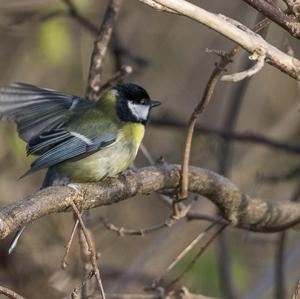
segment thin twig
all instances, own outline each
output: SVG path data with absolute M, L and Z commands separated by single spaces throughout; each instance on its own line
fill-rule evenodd
M 294 78 L 300 81 L 300 62 L 297 58 L 292 57 L 275 47 L 271 45 L 260 36 L 241 23 L 233 19 L 223 15 L 210 12 L 188 1 L 182 0 L 155 0 L 155 2 L 167 8 L 174 10 L 178 13 L 204 25 L 218 32 L 227 38 L 235 42 L 252 54 L 259 49 L 261 50 L 265 50 L 266 56 L 266 62 L 274 66 Z
M 226 220 L 221 218 L 210 215 L 194 212 L 189 212 L 189 206 L 185 210 L 184 208 L 180 210 L 181 212 L 180 217 L 174 218 L 173 215 L 167 218 L 164 222 L 160 223 L 144 228 L 134 229 L 130 229 L 122 227 L 117 226 L 112 223 L 108 222 L 109 221 L 101 216 L 100 221 L 104 226 L 107 229 L 118 234 L 118 235 L 122 237 L 127 235 L 138 236 L 143 236 L 147 234 L 151 233 L 164 228 L 168 228 L 172 226 L 179 220 L 185 217 L 187 221 L 198 220 L 202 220 L 210 222 L 216 222 L 222 224 L 230 224 Z
M 201 240 L 205 237 L 207 232 L 213 228 L 219 221 L 219 219 L 217 219 L 217 220 L 213 222 L 206 228 L 186 247 L 178 254 L 164 272 L 155 280 L 155 284 L 156 284 L 160 283 L 163 277 L 169 272 L 177 265 L 179 261 L 181 261 L 184 256 Z
M 99 99 L 101 92 L 101 86 L 102 72 L 104 59 L 111 36 L 113 28 L 115 22 L 121 6 L 122 0 L 111 0 L 105 13 L 103 21 L 97 34 L 97 37 L 94 45 L 94 49 L 91 58 L 88 81 L 86 92 L 86 96 L 89 100 L 96 101 Z
M 181 176 L 181 183 L 178 198 L 181 201 L 186 199 L 188 195 L 188 168 L 190 159 L 190 155 L 194 130 L 198 117 L 202 113 L 209 102 L 213 93 L 214 88 L 220 77 L 222 69 L 219 65 L 216 66 L 211 75 L 206 86 L 204 93 L 201 100 L 194 110 L 190 118 L 187 131 L 182 161 Z
M 102 298 L 103 299 L 105 299 L 105 294 L 101 278 L 99 269 L 97 263 L 97 255 L 94 248 L 93 243 L 87 230 L 84 223 L 79 211 L 73 201 L 71 201 L 70 204 L 76 214 L 80 224 L 82 230 L 85 237 L 86 243 L 87 243 L 90 254 L 91 264 L 92 264 L 96 279 Z
M 259 53 L 261 54 L 255 53 L 250 56 L 249 57 L 250 60 L 256 60 L 257 62 L 251 67 L 247 70 L 240 72 L 232 74 L 227 75 L 223 75 L 221 78 L 221 81 L 230 81 L 237 82 L 245 79 L 251 77 L 259 72 L 263 68 L 265 60 L 265 53 Z
M 109 222 L 104 218 L 100 218 L 101 223 L 105 226 L 105 228 L 111 231 L 116 233 L 120 236 L 130 235 L 141 236 L 154 232 L 163 228 L 170 227 L 178 220 L 170 216 L 167 220 L 162 223 L 161 223 L 144 228 L 136 229 L 129 229 L 122 227 L 118 227 L 113 224 Z
M 123 80 L 124 77 L 131 73 L 132 73 L 132 67 L 128 65 L 125 65 L 121 67 L 119 71 L 118 71 L 103 84 L 100 89 L 100 93 L 102 93 L 116 84 Z
M 81 285 L 75 288 L 74 288 L 70 295 L 66 298 L 70 299 L 69 298 L 73 299 L 74 297 L 74 299 L 81 298 L 80 296 L 80 292 L 86 285 L 89 280 L 93 277 L 94 273 L 94 271 L 90 271 L 86 278 L 82 280 Z
M 296 285 L 293 293 L 291 299 L 300 299 L 300 281 L 299 279 Z
M 80 294 L 82 299 L 87 299 L 91 296 L 95 294 L 97 286 L 95 284 L 95 280 L 90 279 L 86 279 L 92 272 L 92 277 L 95 273 L 94 268 L 91 262 L 91 255 L 88 244 L 87 244 L 84 233 L 81 227 L 81 225 L 78 230 L 78 236 L 80 249 L 80 253 L 82 262 L 81 281 L 81 294 Z M 84 224 L 89 235 L 92 238 L 92 235 L 90 230 L 88 229 L 87 224 L 87 213 L 86 215 L 87 210 L 86 209 L 82 215 Z M 94 243 L 92 239 L 93 248 L 94 248 Z
M 210 101 L 212 97 L 215 88 L 221 76 L 221 74 L 225 69 L 227 65 L 231 63 L 233 58 L 241 48 L 239 46 L 235 46 L 228 54 L 224 52 L 220 52 L 212 51 L 220 57 L 220 63 L 216 64 L 214 69 L 211 74 L 202 97 L 199 103 L 195 108 L 190 118 L 188 126 L 182 162 L 181 180 L 181 184 L 178 197 L 180 201 L 186 199 L 188 195 L 188 167 L 190 159 L 190 155 L 193 135 L 198 116 L 202 113 Z M 254 26 L 253 30 L 256 31 L 261 30 L 270 24 L 270 23 L 265 20 L 263 20 Z
M 2 294 L 11 299 L 25 299 L 24 297 L 11 290 L 8 288 L 1 286 L 0 287 L 0 294 Z
M 140 0 L 140 2 L 141 2 L 148 5 L 149 6 L 150 6 L 158 11 L 166 12 L 175 14 L 179 14 L 177 12 L 173 10 L 166 7 L 165 6 L 158 3 L 154 0 Z
M 68 265 L 67 259 L 74 237 L 76 231 L 79 223 L 79 221 L 77 218 L 74 223 L 74 225 L 68 242 L 66 246 L 64 247 L 66 248 L 61 264 L 62 269 L 65 269 Z
M 183 279 L 185 275 L 189 272 L 194 265 L 198 259 L 209 246 L 217 236 L 221 234 L 221 233 L 227 226 L 227 224 L 223 224 L 207 241 L 203 246 L 201 246 L 199 251 L 195 257 L 192 260 L 179 275 L 168 284 L 168 289 L 172 288 L 172 287 L 182 279 Z
M 68 12 L 70 17 L 77 21 L 81 26 L 85 28 L 93 34 L 96 35 L 98 31 L 97 26 L 95 25 L 86 18 L 80 14 L 77 8 L 73 2 L 72 0 L 62 0 L 68 8 Z
M 258 0 L 242 0 L 247 3 L 277 24 L 283 28 L 296 38 L 300 39 L 300 24 L 294 16 L 290 15 L 275 5 L 272 1 Z M 288 6 L 291 8 L 291 12 L 298 13 L 299 15 L 299 10 L 300 6 L 298 2 L 298 6 Z M 289 3 L 293 1 L 288 1 L 284 0 Z
M 209 79 L 202 97 L 199 103 L 195 108 L 191 116 L 189 121 L 184 150 L 182 162 L 181 180 L 181 184 L 178 197 L 180 201 L 186 199 L 188 195 L 188 168 L 190 157 L 191 148 L 193 135 L 198 116 L 202 113 L 210 101 L 213 94 L 215 88 L 221 76 L 221 74 L 225 69 L 228 64 L 232 62 L 233 57 L 236 55 L 240 48 L 239 46 L 235 46 L 228 54 L 224 52 L 220 52 L 212 51 L 220 57 L 220 63 L 216 64 L 214 69 Z M 253 27 L 255 31 L 261 30 L 270 24 L 265 20 L 263 20 Z
M 273 296 L 277 299 L 282 299 L 286 298 L 285 295 L 286 290 L 285 287 L 284 262 L 285 260 L 284 256 L 285 254 L 285 249 L 287 236 L 286 232 L 283 232 L 279 234 L 276 248 L 275 259 L 275 296 Z

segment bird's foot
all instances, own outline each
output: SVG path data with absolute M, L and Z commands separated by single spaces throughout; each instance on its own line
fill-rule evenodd
M 85 201 L 85 189 L 79 184 L 73 183 L 71 183 L 66 186 L 68 187 L 75 191 L 75 193 L 73 194 L 71 194 L 71 199 L 73 202 L 78 208 L 79 211 L 83 210 L 83 206 Z
M 123 175 L 129 175 L 134 174 L 139 170 L 135 167 L 132 166 L 128 168 L 128 169 L 121 173 Z
M 81 188 L 78 184 L 72 183 L 67 184 L 66 186 L 71 188 L 72 189 L 77 193 L 81 193 Z

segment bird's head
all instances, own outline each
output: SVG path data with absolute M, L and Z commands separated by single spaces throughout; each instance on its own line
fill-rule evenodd
M 117 100 L 116 101 L 117 109 L 117 113 L 121 120 L 129 122 L 134 122 L 141 123 L 145 125 L 147 123 L 151 109 L 161 104 L 159 101 L 151 100 L 146 90 L 139 86 L 135 84 L 131 83 L 126 83 L 124 84 L 120 84 L 114 87 L 112 90 L 116 95 Z

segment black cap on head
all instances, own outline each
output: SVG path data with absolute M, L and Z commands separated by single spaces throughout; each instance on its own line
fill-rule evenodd
M 145 89 L 135 84 L 131 83 L 123 83 L 125 84 L 120 84 L 113 88 L 113 90 L 117 91 L 117 105 L 116 107 L 119 118 L 124 121 L 141 123 L 145 125 L 149 117 L 150 110 L 154 107 L 159 105 L 161 102 L 151 100 L 148 94 Z
M 150 100 L 149 94 L 147 93 L 145 89 L 138 85 L 131 83 L 123 83 L 125 84 L 120 84 L 113 88 L 118 91 L 120 95 L 124 97 L 125 99 L 133 101 L 138 103 L 142 100 Z

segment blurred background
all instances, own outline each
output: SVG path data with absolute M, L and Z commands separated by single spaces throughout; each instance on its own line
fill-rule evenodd
M 215 32 L 186 18 L 158 12 L 136 1 L 124 0 L 105 63 L 104 81 L 117 71 L 121 64 L 132 65 L 134 72 L 125 79 L 143 85 L 152 97 L 161 101 L 163 105 L 153 113 L 144 141 L 154 160 L 162 157 L 169 163 L 180 163 L 185 139 L 185 127 L 191 113 L 201 97 L 208 79 L 218 58 L 204 51 L 208 49 L 229 50 L 235 45 Z M 194 138 L 190 165 L 208 168 L 227 176 L 243 191 L 254 197 L 269 198 L 273 200 L 288 200 L 299 191 L 299 172 L 290 179 L 270 184 L 260 179 L 262 175 L 278 175 L 300 167 L 299 155 L 256 143 L 222 139 L 216 134 L 206 134 L 216 130 L 261 134 L 289 144 L 299 144 L 300 131 L 299 118 L 299 83 L 267 64 L 262 71 L 254 77 L 239 83 L 220 82 L 208 108 L 199 120 L 199 128 L 206 128 L 206 133 L 197 131 Z M 80 96 L 84 95 L 94 38 L 92 34 L 67 15 L 67 7 L 60 0 L 0 0 L 0 86 L 17 81 L 63 91 Z M 119 236 L 104 228 L 99 219 L 104 216 L 117 226 L 129 228 L 143 228 L 163 221 L 170 215 L 170 209 L 155 194 L 139 198 L 133 198 L 109 207 L 95 209 L 90 211 L 91 228 L 94 233 L 97 250 L 102 254 L 99 260 L 106 293 L 139 293 L 164 271 L 176 255 L 208 225 L 204 221 L 180 222 L 173 226 L 142 237 L 136 236 Z M 279 234 L 260 234 L 228 228 L 221 239 L 214 242 L 199 259 L 181 284 L 187 286 L 193 292 L 220 298 L 282 298 L 291 292 L 300 275 L 300 251 L 299 232 L 289 231 L 284 244 L 286 293 L 276 294 L 276 287 L 275 270 L 278 260 Z M 60 264 L 73 224 L 71 212 L 47 216 L 31 224 L 26 230 L 13 254 L 8 257 L 7 250 L 11 236 L 0 242 L 0 284 L 19 292 L 27 298 L 64 298 L 80 283 L 81 267 L 78 242 L 74 242 L 69 258 L 69 268 L 61 271 Z M 0 208 L 38 190 L 44 175 L 42 171 L 18 181 L 33 160 L 25 155 L 25 144 L 18 137 L 12 124 L 0 123 Z M 239 0 L 212 1 L 191 1 L 212 12 L 224 14 L 251 28 L 260 17 L 257 12 Z M 273 23 L 265 34 L 268 41 L 285 52 L 290 45 L 299 58 L 300 43 Z M 82 15 L 99 27 L 108 2 L 99 0 L 77 1 L 73 2 Z M 227 70 L 231 73 L 249 68 L 247 53 L 241 52 Z M 194 208 L 202 213 L 215 214 L 215 207 L 203 197 L 194 203 Z M 231 275 L 222 276 L 221 263 L 228 263 L 228 268 L 231 273 L 235 296 L 228 294 L 224 285 Z M 167 274 L 166 281 L 181 270 L 195 254 L 201 245 L 197 245 L 171 274 Z M 150 164 L 140 151 L 136 161 L 138 168 Z

